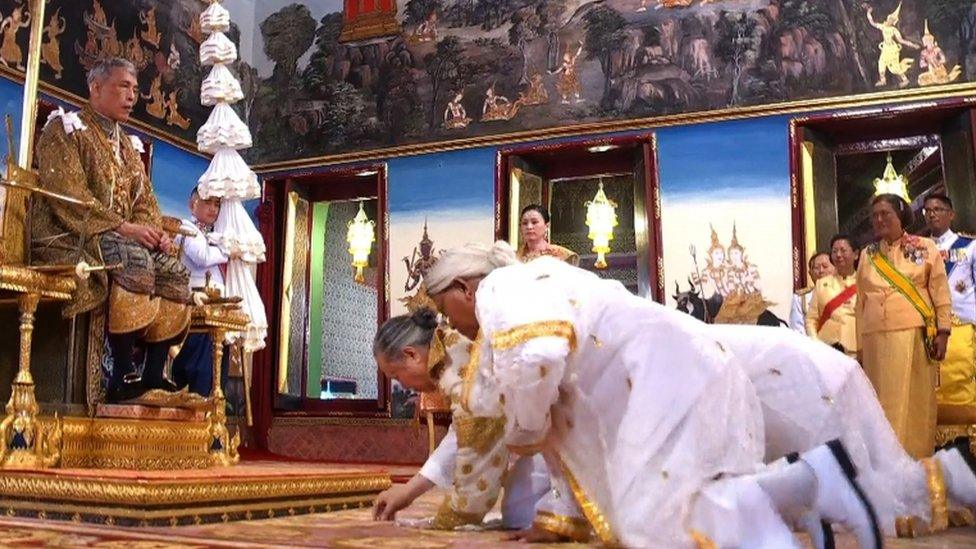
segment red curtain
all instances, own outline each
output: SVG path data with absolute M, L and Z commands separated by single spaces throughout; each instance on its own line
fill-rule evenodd
M 256 284 L 264 302 L 269 325 L 266 348 L 254 354 L 252 376 L 251 397 L 253 420 L 253 434 L 257 447 L 266 450 L 268 446 L 268 437 L 273 418 L 274 386 L 274 366 L 273 359 L 278 338 L 278 324 L 276 320 L 276 294 L 274 290 L 277 262 L 275 208 L 276 186 L 266 181 L 267 194 L 257 210 L 258 225 L 266 246 L 266 261 L 258 265 Z

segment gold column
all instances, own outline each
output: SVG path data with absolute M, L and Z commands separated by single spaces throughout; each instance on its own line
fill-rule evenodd
M 218 327 L 210 331 L 212 339 L 213 381 L 211 394 L 212 410 L 208 415 L 209 429 L 211 437 L 211 460 L 213 464 L 227 466 L 237 463 L 239 459 L 237 448 L 240 442 L 239 431 L 232 439 L 229 435 L 226 425 L 226 399 L 220 383 L 222 369 L 223 347 L 226 330 Z
M 28 288 L 18 296 L 20 316 L 20 343 L 18 372 L 11 386 L 11 396 L 5 409 L 7 415 L 0 424 L 1 443 L 0 452 L 0 468 L 40 468 L 56 465 L 60 458 L 61 423 L 57 418 L 51 431 L 46 431 L 37 420 L 38 408 L 36 400 L 34 383 L 30 370 L 31 360 L 30 356 L 35 312 L 42 293 L 39 289 L 32 290 Z M 18 166 L 30 174 L 33 152 L 33 137 L 36 124 L 36 113 L 42 32 L 44 19 L 45 0 L 32 0 L 30 4 L 31 26 L 27 69 L 25 78 Z

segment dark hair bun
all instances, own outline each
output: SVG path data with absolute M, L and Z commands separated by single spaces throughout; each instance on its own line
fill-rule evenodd
M 425 329 L 435 329 L 438 325 L 438 314 L 431 309 L 425 307 L 417 310 L 411 314 L 411 320 L 418 326 Z

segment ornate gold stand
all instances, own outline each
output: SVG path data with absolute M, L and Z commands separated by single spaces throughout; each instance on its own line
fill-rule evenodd
M 0 298 L 15 298 L 20 312 L 19 368 L 11 386 L 11 395 L 5 409 L 6 415 L 0 424 L 0 434 L 2 438 L 0 450 L 0 467 L 7 469 L 34 469 L 54 466 L 59 462 L 62 431 L 62 423 L 58 418 L 44 427 L 38 421 L 38 406 L 35 396 L 35 386 L 30 370 L 34 316 L 40 299 L 69 300 L 76 284 L 72 278 L 42 273 L 29 268 L 9 265 L 0 265 Z
M 220 383 L 222 366 L 224 338 L 228 332 L 240 332 L 245 330 L 250 319 L 247 314 L 240 310 L 236 300 L 221 300 L 208 288 L 209 303 L 194 307 L 191 313 L 191 332 L 209 334 L 212 340 L 213 374 L 213 382 L 210 400 L 211 410 L 207 415 L 207 423 L 210 436 L 210 456 L 213 465 L 227 466 L 237 463 L 239 459 L 237 449 L 240 443 L 240 432 L 231 437 L 226 425 L 226 399 Z

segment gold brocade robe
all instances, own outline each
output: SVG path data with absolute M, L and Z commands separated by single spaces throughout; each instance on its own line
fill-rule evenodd
M 814 339 L 818 339 L 829 345 L 840 344 L 847 352 L 852 353 L 858 351 L 857 327 L 855 317 L 856 293 L 836 308 L 824 322 L 822 326 L 817 326 L 820 318 L 829 303 L 849 286 L 856 284 L 856 275 L 852 274 L 846 278 L 835 274 L 820 279 L 816 284 L 807 310 L 805 323 L 807 334 Z
M 466 394 L 471 394 L 471 378 L 465 381 L 465 373 L 468 369 L 477 368 L 478 353 L 471 353 L 475 344 L 454 330 L 439 328 L 438 335 L 444 346 L 444 353 L 434 371 L 438 370 L 438 385 L 442 393 L 451 403 L 452 419 L 457 435 L 457 459 L 455 467 L 453 489 L 446 496 L 434 520 L 433 527 L 439 529 L 450 529 L 467 524 L 480 524 L 487 512 L 491 510 L 497 501 L 508 465 L 509 451 L 503 442 L 504 418 L 498 405 L 498 417 L 475 417 L 461 406 Z
M 33 264 L 73 264 L 79 260 L 79 248 L 88 264 L 103 264 L 100 243 L 104 234 L 114 231 L 123 221 L 161 228 L 161 214 L 152 186 L 142 161 L 131 140 L 118 126 L 86 106 L 77 116 L 83 126 L 66 129 L 65 116 L 74 117 L 74 112 L 51 118 L 44 127 L 36 152 L 42 188 L 64 195 L 84 200 L 94 200 L 96 205 L 90 209 L 60 201 L 39 197 L 33 200 L 31 215 L 32 259 Z M 109 275 L 103 271 L 95 271 L 86 281 L 79 281 L 75 298 L 65 306 L 64 315 L 69 316 L 92 310 L 106 301 Z
M 550 256 L 570 264 L 578 267 L 580 259 L 577 253 L 567 248 L 558 245 L 550 244 L 546 250 L 539 252 L 529 252 L 523 243 L 519 248 L 517 255 L 518 259 L 523 263 L 545 256 Z

